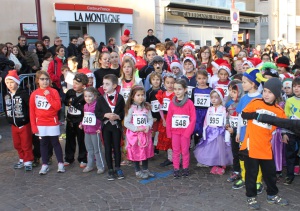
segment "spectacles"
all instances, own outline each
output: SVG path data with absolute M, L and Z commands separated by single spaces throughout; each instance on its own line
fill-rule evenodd
M 44 81 L 44 80 L 49 81 L 49 78 L 39 78 L 39 80 Z

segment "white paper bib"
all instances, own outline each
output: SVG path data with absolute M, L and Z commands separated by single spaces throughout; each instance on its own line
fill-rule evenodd
M 229 119 L 229 123 L 231 128 L 237 128 L 238 124 L 238 121 L 239 117 L 237 116 L 230 116 Z
M 208 125 L 213 126 L 223 126 L 223 114 L 221 113 L 216 113 L 214 114 L 209 114 L 208 119 L 209 120 Z
M 168 111 L 169 106 L 170 102 L 170 99 L 168 98 L 163 98 L 163 104 L 161 110 L 166 111 Z
M 215 88 L 219 88 L 223 89 L 225 96 L 228 96 L 229 94 L 228 85 L 218 84 L 217 83 Z
M 258 122 L 257 120 L 253 120 L 253 124 L 254 124 L 263 128 L 271 130 L 272 126 L 272 125 L 266 123 Z M 263 114 L 267 114 L 272 116 L 276 116 L 276 114 L 267 110 L 263 109 L 258 109 L 260 110 L 256 110 L 256 113 Z
M 209 94 L 205 94 L 195 93 L 194 96 L 194 105 L 197 106 L 206 107 L 210 107 L 210 96 Z
M 131 89 L 132 88 L 122 88 L 120 93 L 123 97 L 125 101 L 126 103 L 129 96 Z
M 196 87 L 190 86 L 189 85 L 187 89 L 188 97 L 191 98 L 192 94 L 192 90 Z
M 84 112 L 84 116 L 82 121 L 82 125 L 88 125 L 92 126 L 96 125 L 96 118 L 94 113 L 90 112 Z
M 151 108 L 152 112 L 159 112 L 159 108 L 160 104 L 158 100 L 153 100 L 155 101 L 151 101 Z
M 189 118 L 191 118 L 187 115 L 173 115 L 172 118 L 172 128 L 187 128 L 190 122 Z
M 133 122 L 134 126 L 147 126 L 147 114 L 142 114 L 144 113 L 137 114 L 133 113 Z
M 51 104 L 50 104 L 45 96 L 36 95 L 35 98 L 35 104 L 38 109 L 47 110 L 50 108 Z
M 69 114 L 74 115 L 81 115 L 81 111 L 77 109 L 73 106 L 69 106 L 68 111 Z

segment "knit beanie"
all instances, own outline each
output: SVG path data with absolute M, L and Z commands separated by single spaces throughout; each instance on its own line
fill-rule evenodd
M 267 80 L 263 78 L 262 74 L 261 74 L 259 69 L 254 68 L 249 68 L 245 73 L 244 71 L 243 76 L 247 77 L 250 81 L 254 82 L 257 87 L 259 86 L 262 81 L 266 81 Z
M 274 95 L 276 99 L 277 98 L 281 96 L 281 92 L 282 86 L 281 81 L 277 78 L 271 78 L 266 82 L 264 84 L 264 88 L 265 88 L 269 89 Z
M 278 67 L 288 67 L 290 65 L 289 58 L 285 56 L 281 56 L 283 57 L 279 57 L 276 62 Z
M 283 88 L 288 87 L 292 88 L 292 81 L 294 81 L 290 78 L 287 78 L 283 80 L 282 84 Z
M 7 72 L 9 73 L 8 74 L 5 78 L 5 82 L 7 79 L 10 79 L 17 83 L 19 85 L 20 84 L 20 80 L 18 75 L 17 74 L 17 70 L 11 70 Z

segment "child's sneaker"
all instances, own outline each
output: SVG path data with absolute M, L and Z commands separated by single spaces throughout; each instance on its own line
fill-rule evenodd
M 264 188 L 262 183 L 256 183 L 257 190 L 257 194 L 261 194 L 263 192 Z
M 272 196 L 269 196 L 268 194 L 267 198 L 267 202 L 270 204 L 277 204 L 283 206 L 284 206 L 288 205 L 288 201 L 285 199 L 283 199 L 276 195 Z
M 117 179 L 124 179 L 125 177 L 122 170 L 121 169 L 118 169 L 117 171 L 116 169 Z
M 299 176 L 300 174 L 300 167 L 299 166 L 295 166 L 294 169 L 294 175 Z
M 142 171 L 148 175 L 148 177 L 155 177 L 155 174 L 151 172 L 147 169 L 148 170 L 144 170 Z
M 49 170 L 49 169 L 48 165 L 44 164 L 43 164 L 40 171 L 39 172 L 40 175 L 46 175 Z
M 233 172 L 229 178 L 228 177 L 227 182 L 233 182 L 241 178 L 240 174 L 235 172 Z
M 188 168 L 184 168 L 182 171 L 182 175 L 183 177 L 187 177 L 191 174 L 190 173 Z
M 160 166 L 163 167 L 173 164 L 173 162 L 168 159 L 167 159 L 162 163 L 160 163 Z
M 148 178 L 148 174 L 141 172 L 143 171 L 138 171 L 136 172 L 135 173 L 137 178 L 140 179 L 147 179 Z
M 257 201 L 256 197 L 247 197 L 247 202 L 249 209 L 255 210 L 259 210 L 260 208 L 260 206 L 258 202 Z
M 223 175 L 225 173 L 225 169 L 222 167 L 217 167 L 216 172 L 216 174 L 221 175 Z
M 14 165 L 14 169 L 19 169 L 24 167 L 24 163 L 22 162 L 18 162 L 18 163 Z
M 68 166 L 72 163 L 69 162 L 66 162 L 65 160 L 64 165 L 64 166 Z
M 83 169 L 84 174 L 85 173 L 89 172 L 93 170 L 94 169 L 87 166 Z
M 218 167 L 217 166 L 213 166 L 211 169 L 210 173 L 213 174 L 217 174 Z
M 80 163 L 80 168 L 85 168 L 87 165 L 87 163 L 83 162 Z
M 32 164 L 32 167 L 36 167 L 39 166 L 40 162 L 40 159 L 38 158 L 34 158 L 34 160 Z
M 108 179 L 110 181 L 111 181 L 115 180 L 114 170 L 113 169 L 109 169 L 108 174 L 107 180 Z
M 292 184 L 293 180 L 288 177 L 286 177 L 284 183 L 282 184 L 287 185 L 288 185 Z
M 32 171 L 32 165 L 30 163 L 29 165 L 25 165 L 24 169 L 26 170 L 24 171 Z
M 177 179 L 181 177 L 181 174 L 179 173 L 181 173 L 179 169 L 174 169 L 174 171 L 173 175 L 175 179 Z
M 104 169 L 100 168 L 97 170 L 97 174 L 102 174 L 106 171 Z
M 60 173 L 64 173 L 65 171 L 64 163 L 58 163 L 58 168 L 57 172 Z
M 233 184 L 232 188 L 238 190 L 236 189 L 240 189 L 244 187 L 245 186 L 245 182 L 241 179 L 239 180 Z

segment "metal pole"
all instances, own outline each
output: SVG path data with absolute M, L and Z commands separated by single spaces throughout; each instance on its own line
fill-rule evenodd
M 41 15 L 40 4 L 40 0 L 35 0 L 36 10 L 37 23 L 38 33 L 38 39 L 41 40 L 42 40 L 42 24 Z

